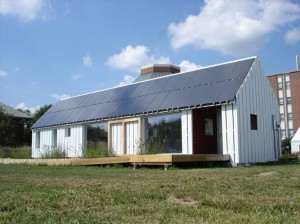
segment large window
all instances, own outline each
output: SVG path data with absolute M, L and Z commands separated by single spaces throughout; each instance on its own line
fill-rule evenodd
M 178 114 L 174 114 L 162 115 L 153 117 L 145 118 L 147 126 L 146 131 L 146 140 L 145 145 L 146 153 L 150 153 L 154 154 L 159 153 L 182 153 L 182 147 L 181 124 L 181 115 L 179 112 Z
M 108 141 L 108 126 L 106 122 L 104 123 L 99 123 L 91 124 L 87 126 L 87 139 L 88 143 L 94 142 L 95 143 L 103 142 L 107 143 Z

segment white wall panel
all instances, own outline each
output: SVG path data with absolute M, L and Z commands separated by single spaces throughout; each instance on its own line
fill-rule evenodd
M 126 154 L 135 154 L 139 153 L 139 142 L 138 125 L 138 121 L 130 121 L 132 122 L 127 122 L 125 123 L 126 127 Z
M 237 113 L 239 128 L 238 133 L 239 143 L 238 145 L 239 157 L 238 163 L 248 163 L 272 161 L 277 160 L 280 153 L 278 145 L 279 141 L 278 134 L 278 130 L 274 130 L 273 127 L 272 115 L 275 115 L 276 122 L 279 124 L 280 121 L 278 105 L 270 85 L 261 68 L 260 62 L 256 59 L 241 87 L 237 95 Z M 250 114 L 254 114 L 257 115 L 257 130 L 251 130 L 250 123 Z
M 83 156 L 83 151 L 85 143 L 84 141 L 85 129 L 83 125 L 75 125 L 73 126 L 67 126 L 67 128 L 71 128 L 71 133 L 70 137 L 66 137 L 65 134 L 66 127 L 53 128 L 37 130 L 41 133 L 40 134 L 40 148 L 36 148 L 36 135 L 37 131 L 33 131 L 33 135 L 32 140 L 33 141 L 32 148 L 32 157 L 36 158 L 40 157 L 44 154 L 54 149 L 54 148 L 66 151 L 67 157 L 79 157 Z M 54 139 L 54 130 L 57 130 L 56 139 L 56 145 Z
M 182 142 L 182 154 L 192 154 L 193 152 L 193 136 L 192 117 L 192 111 L 190 110 L 186 111 L 182 111 L 181 114 L 181 118 Z
M 221 109 L 222 123 L 222 136 L 223 142 L 222 140 L 223 150 L 223 154 L 226 155 L 226 154 L 230 155 L 231 159 L 231 163 L 234 164 L 239 163 L 238 145 L 237 116 L 236 106 L 232 104 L 230 105 L 223 105 Z
M 111 145 L 112 151 L 116 154 L 123 154 L 123 149 L 122 142 L 123 144 L 122 127 L 123 129 L 122 123 L 115 123 L 111 124 Z

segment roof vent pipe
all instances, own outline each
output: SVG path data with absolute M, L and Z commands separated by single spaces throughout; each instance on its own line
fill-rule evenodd
M 296 62 L 297 70 L 300 70 L 300 56 L 298 55 L 296 55 Z

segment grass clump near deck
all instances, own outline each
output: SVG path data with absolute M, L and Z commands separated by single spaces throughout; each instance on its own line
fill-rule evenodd
M 0 223 L 299 223 L 300 217 L 300 163 L 269 165 L 233 168 L 173 169 L 166 171 L 159 169 L 142 169 L 134 170 L 130 168 L 121 169 L 101 167 L 56 166 L 58 167 L 42 166 L 10 165 L 0 165 Z
M 88 142 L 87 146 L 84 152 L 84 158 L 98 158 L 107 157 L 111 157 L 115 156 L 112 150 L 113 149 L 110 149 L 107 143 L 102 141 L 95 142 L 89 141 L 91 142 Z

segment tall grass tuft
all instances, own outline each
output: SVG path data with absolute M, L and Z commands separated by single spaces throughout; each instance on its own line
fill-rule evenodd
M 67 152 L 63 149 L 60 147 L 56 146 L 54 147 L 47 147 L 45 151 L 42 153 L 41 154 L 41 158 L 45 159 L 49 159 L 66 158 L 67 156 Z
M 90 143 L 89 141 L 85 150 L 84 157 L 87 158 L 93 158 L 110 157 L 115 156 L 112 150 L 109 148 L 107 143 L 102 141 L 96 141 L 98 142 L 90 141 Z

